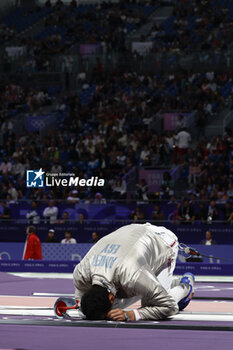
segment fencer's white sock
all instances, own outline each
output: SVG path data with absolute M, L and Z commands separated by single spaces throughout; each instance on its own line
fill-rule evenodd
M 169 293 L 172 297 L 177 303 L 181 300 L 187 296 L 190 290 L 190 286 L 187 285 L 182 283 L 175 287 L 171 289 Z

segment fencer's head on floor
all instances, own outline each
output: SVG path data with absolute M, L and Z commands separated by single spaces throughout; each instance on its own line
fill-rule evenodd
M 94 285 L 82 296 L 81 303 L 81 310 L 88 320 L 99 320 L 104 319 L 106 318 L 109 311 L 111 310 L 115 297 L 112 293 L 107 290 L 107 288 L 98 285 Z

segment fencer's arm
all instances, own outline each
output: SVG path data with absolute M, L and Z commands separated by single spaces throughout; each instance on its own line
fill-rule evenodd
M 141 298 L 142 306 L 138 311 L 142 319 L 149 320 L 153 320 L 162 319 L 175 314 L 179 311 L 177 304 L 162 286 L 156 277 L 148 270 L 144 270 L 140 272 L 139 276 L 135 282 L 134 291 L 136 295 L 141 295 L 142 299 Z
M 132 298 L 116 298 L 114 301 L 113 308 L 118 308 L 123 309 L 128 307 L 133 304 L 137 301 L 141 299 L 138 297 L 134 298 L 134 297 Z

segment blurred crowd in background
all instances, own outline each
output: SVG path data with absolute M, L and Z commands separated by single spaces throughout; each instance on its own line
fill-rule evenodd
M 101 60 L 97 58 L 96 67 L 91 76 L 84 76 L 78 91 L 62 91 L 61 86 L 55 90 L 17 82 L 12 78 L 0 81 L 0 115 L 1 121 L 0 178 L 1 220 L 14 219 L 10 207 L 24 200 L 32 203 L 32 212 L 36 210 L 37 202 L 43 201 L 43 213 L 32 220 L 46 220 L 46 208 L 56 208 L 56 200 L 74 204 L 104 204 L 115 201 L 134 201 L 139 204 L 128 218 L 134 221 L 152 219 L 158 221 L 169 220 L 163 212 L 163 205 L 175 205 L 172 221 L 185 224 L 197 221 L 211 223 L 215 221 L 233 222 L 233 137 L 231 128 L 227 128 L 217 136 L 207 137 L 205 131 L 211 121 L 225 108 L 232 105 L 232 71 L 226 70 L 221 72 L 188 70 L 180 70 L 173 73 L 153 73 L 143 74 L 129 69 L 122 72 L 115 69 L 109 72 L 104 71 Z M 54 55 L 67 52 L 74 43 L 101 43 L 102 52 L 127 51 L 128 36 L 147 22 L 147 18 L 160 6 L 173 5 L 172 15 L 159 25 L 154 26 L 147 37 L 142 37 L 141 41 L 153 40 L 153 52 L 190 50 L 198 48 L 205 50 L 217 49 L 221 50 L 230 49 L 232 42 L 232 21 L 233 7 L 230 3 L 222 4 L 217 0 L 205 1 L 136 1 L 82 5 L 73 0 L 66 6 L 59 0 L 53 5 L 48 0 L 43 8 L 29 10 L 15 9 L 15 26 L 11 25 L 13 15 L 0 24 L 0 43 L 9 42 L 25 29 L 23 20 L 30 25 L 37 19 L 43 19 L 43 29 L 32 37 L 26 35 L 20 38 L 20 44 L 26 47 L 26 56 L 36 60 L 43 66 L 43 55 Z M 26 170 L 39 169 L 52 173 L 71 172 L 82 178 L 96 177 L 106 179 L 104 188 L 91 188 L 76 186 L 69 188 L 59 186 L 51 188 L 30 189 L 26 187 Z M 23 115 L 38 116 L 47 115 L 48 111 L 59 121 L 47 133 L 29 132 L 26 128 L 17 133 L 17 119 Z M 137 171 L 141 168 L 165 169 L 159 190 L 155 193 L 150 191 L 146 179 L 139 179 Z M 164 130 L 162 114 L 169 111 L 181 112 L 175 130 L 171 131 Z M 151 218 L 140 208 L 140 202 L 156 204 Z M 127 174 L 134 170 L 137 176 L 134 188 L 128 189 Z M 65 214 L 57 209 L 53 221 L 68 220 Z M 187 124 L 184 112 L 193 113 L 194 121 L 191 126 Z M 178 169 L 179 176 L 175 180 L 168 169 Z M 182 191 L 177 185 L 177 181 L 183 182 Z

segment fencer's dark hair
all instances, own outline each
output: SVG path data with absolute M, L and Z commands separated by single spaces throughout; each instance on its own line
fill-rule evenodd
M 81 310 L 88 320 L 98 320 L 103 319 L 103 318 L 110 310 L 112 306 L 112 305 L 109 299 L 109 293 L 106 288 L 98 285 L 94 285 L 82 296 L 81 301 Z

